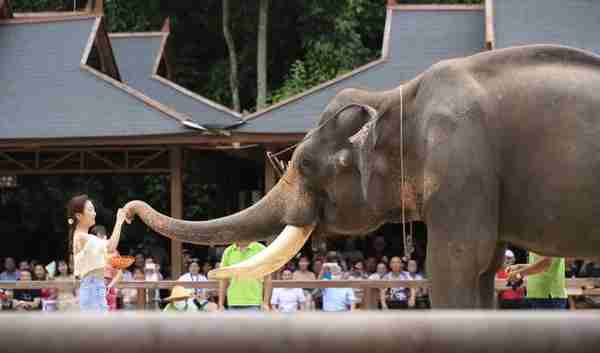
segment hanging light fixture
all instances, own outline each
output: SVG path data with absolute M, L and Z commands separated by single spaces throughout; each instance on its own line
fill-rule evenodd
M 18 184 L 17 183 L 17 176 L 15 175 L 0 175 L 0 189 L 9 188 L 16 188 Z

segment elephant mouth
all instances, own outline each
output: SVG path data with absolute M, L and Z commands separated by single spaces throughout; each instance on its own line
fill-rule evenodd
M 299 252 L 309 238 L 315 227 L 314 225 L 302 226 L 297 226 L 287 225 L 277 237 L 266 249 L 250 258 L 237 264 L 213 270 L 208 273 L 209 279 L 246 278 L 261 278 L 278 270 L 283 266 Z

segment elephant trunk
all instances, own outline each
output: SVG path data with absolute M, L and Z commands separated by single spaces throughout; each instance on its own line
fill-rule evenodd
M 132 201 L 128 203 L 124 207 L 130 220 L 136 215 L 147 225 L 156 232 L 171 239 L 191 243 L 205 245 L 221 245 L 234 243 L 240 241 L 251 241 L 262 240 L 272 237 L 281 231 L 285 225 L 282 221 L 284 217 L 285 207 L 281 181 L 264 197 L 251 207 L 232 215 L 208 221 L 186 221 L 172 218 L 160 213 L 143 201 Z

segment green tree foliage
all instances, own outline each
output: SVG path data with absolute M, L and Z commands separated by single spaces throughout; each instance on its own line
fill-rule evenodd
M 128 32 L 147 31 L 155 29 L 155 24 L 160 22 L 163 18 L 160 12 L 160 0 L 146 0 L 142 1 L 122 0 L 104 0 L 104 10 L 107 18 L 108 28 L 109 32 Z
M 305 2 L 303 14 L 299 21 L 301 28 L 304 55 L 293 63 L 290 72 L 280 88 L 273 92 L 270 101 L 275 102 L 306 90 L 318 84 L 334 78 L 377 57 L 381 49 L 381 41 L 385 16 L 385 8 L 381 3 L 367 0 L 349 0 L 326 2 L 312 0 Z
M 12 7 L 15 12 L 29 12 L 52 11 L 58 11 L 56 10 L 64 11 L 73 10 L 73 1 L 65 0 L 13 0 L 10 2 Z M 80 0 L 79 2 L 83 3 L 85 5 L 84 1 Z

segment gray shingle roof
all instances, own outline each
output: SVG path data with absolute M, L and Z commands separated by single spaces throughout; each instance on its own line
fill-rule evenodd
M 384 62 L 357 73 L 348 78 L 337 81 L 326 87 L 314 91 L 286 104 L 258 114 L 237 130 L 243 132 L 262 133 L 303 133 L 316 125 L 321 113 L 327 104 L 336 93 L 345 88 L 361 88 L 373 90 L 381 90 L 393 88 L 405 81 L 413 78 L 433 64 L 444 59 L 474 54 L 485 48 L 485 17 L 483 11 L 444 11 L 405 11 L 396 9 L 391 12 L 389 43 L 389 58 Z
M 113 50 L 122 79 L 130 86 L 140 91 L 149 97 L 165 105 L 178 112 L 186 115 L 197 124 L 208 127 L 223 128 L 238 124 L 243 121 L 225 108 L 219 109 L 216 104 L 200 100 L 161 82 L 153 77 L 155 62 L 160 53 L 163 38 L 169 34 L 165 33 L 154 36 L 111 36 L 111 42 Z
M 600 27 L 600 0 L 500 0 L 494 2 L 496 42 L 496 47 L 500 48 L 511 46 L 529 44 L 558 44 L 567 45 L 600 53 L 600 40 L 598 39 Z
M 173 118 L 151 107 L 123 90 L 117 88 L 106 81 L 80 68 L 80 61 L 96 18 L 80 18 L 61 21 L 37 23 L 0 24 L 0 139 L 53 138 L 122 136 L 138 136 L 190 132 Z

